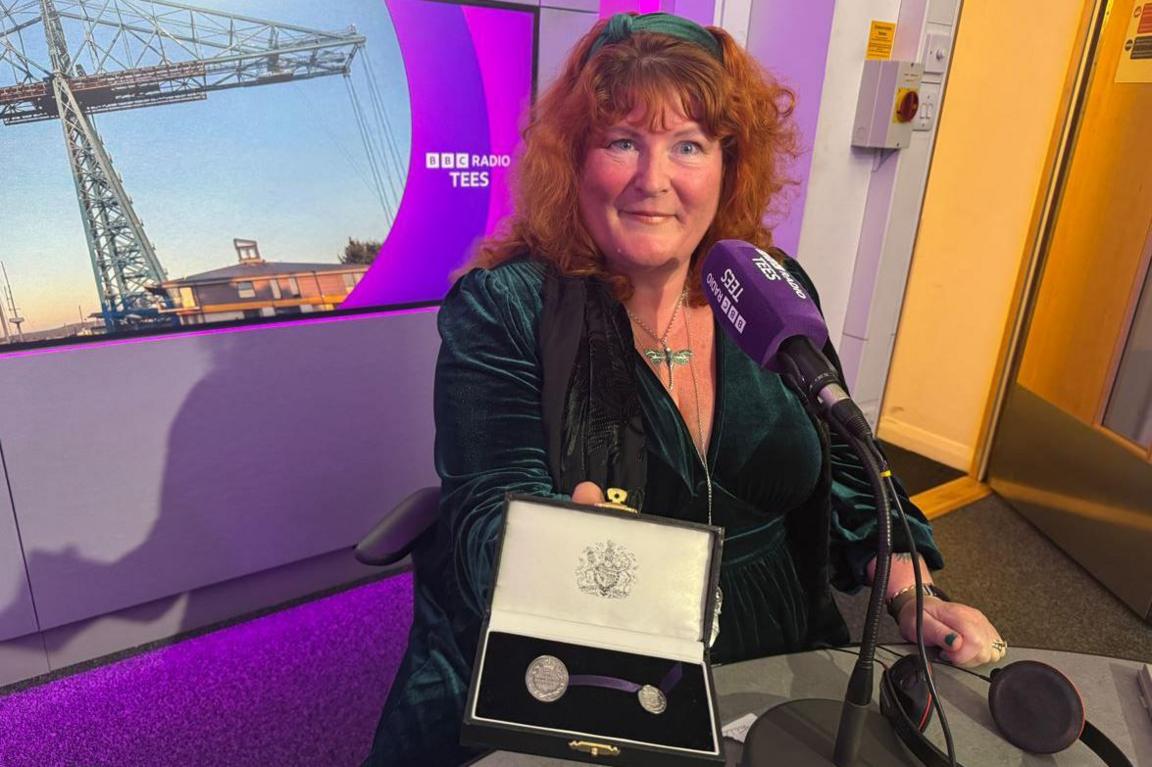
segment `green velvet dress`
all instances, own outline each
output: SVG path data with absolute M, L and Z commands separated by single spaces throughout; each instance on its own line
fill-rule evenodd
M 444 302 L 438 319 L 442 342 L 435 380 L 436 466 L 442 481 L 441 519 L 432 541 L 416 557 L 414 617 L 407 651 L 384 708 L 368 765 L 458 765 L 473 753 L 458 746 L 459 729 L 482 617 L 487 605 L 505 491 L 555 497 L 541 416 L 541 374 L 536 331 L 542 307 L 543 266 L 530 261 L 515 261 L 491 270 L 476 270 L 460 279 Z M 718 327 L 715 333 L 717 381 L 712 430 L 707 456 L 713 483 L 713 523 L 726 528 L 720 582 L 724 595 L 719 636 L 710 654 L 715 664 L 848 642 L 847 628 L 831 600 L 829 585 L 851 591 L 865 583 L 864 567 L 874 554 L 875 513 L 867 477 L 848 447 L 829 437 L 777 375 L 760 370 Z M 644 512 L 700 522 L 708 518 L 705 474 L 682 416 L 645 359 L 634 355 L 649 452 Z M 933 569 L 942 565 L 927 522 L 900 491 L 920 552 Z M 908 550 L 901 531 L 894 529 L 894 550 Z M 808 277 L 791 262 L 801 280 L 811 289 Z

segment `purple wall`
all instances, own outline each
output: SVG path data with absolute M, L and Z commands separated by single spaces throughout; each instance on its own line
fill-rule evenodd
M 666 7 L 668 0 L 662 3 L 661 0 L 600 0 L 600 18 L 606 18 L 619 13 L 634 11 L 641 13 L 650 13 L 660 11 L 673 12 Z
M 352 546 L 396 502 L 416 488 L 435 483 L 431 386 L 438 343 L 433 310 L 117 342 L 99 346 L 42 351 L 3 359 L 5 382 L 20 393 L 19 407 L 4 408 L 0 429 L 8 480 L 41 631 Z M 25 603 L 0 593 L 0 631 L 19 626 Z
M 797 94 L 794 118 L 801 134 L 805 151 L 794 167 L 791 175 L 801 182 L 790 194 L 789 213 L 774 229 L 775 243 L 791 255 L 797 252 L 814 142 L 834 10 L 834 0 L 774 0 L 753 3 L 748 37 L 747 48 L 759 61 Z

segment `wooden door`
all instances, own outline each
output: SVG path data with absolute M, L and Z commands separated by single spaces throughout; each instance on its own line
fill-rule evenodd
M 1141 391 L 1152 392 L 1152 369 L 1144 357 L 1152 332 L 1152 286 L 1146 286 L 1152 235 L 1152 71 L 1147 82 L 1117 82 L 1118 67 L 1145 47 L 1152 50 L 1152 4 L 1117 0 L 1099 4 L 1086 51 L 1085 97 L 1069 117 L 1074 127 L 1062 176 L 1040 252 L 1040 264 L 1019 351 L 990 454 L 987 481 L 997 491 L 1144 618 L 1149 619 L 1152 608 L 1152 443 L 1143 444 L 1140 430 L 1124 424 L 1140 411 Z M 1145 409 L 1152 414 L 1151 396 Z

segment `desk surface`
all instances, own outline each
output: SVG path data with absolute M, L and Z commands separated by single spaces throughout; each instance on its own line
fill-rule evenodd
M 1076 684 L 1085 702 L 1089 720 L 1117 744 L 1135 765 L 1152 765 L 1152 717 L 1143 706 L 1138 691 L 1137 672 L 1142 663 L 1109 657 L 1012 647 L 1001 665 L 1018 660 L 1036 660 L 1055 666 Z M 721 722 L 725 724 L 749 713 L 760 713 L 785 700 L 807 698 L 842 698 L 855 657 L 839 651 L 815 651 L 743 662 L 714 668 Z M 1093 765 L 1102 763 L 1079 742 L 1058 755 L 1034 756 L 1023 753 L 1000 738 L 987 708 L 987 684 L 978 678 L 947 666 L 937 665 L 936 681 L 956 743 L 958 763 L 968 765 Z M 541 767 L 575 764 L 567 761 L 497 751 L 474 764 L 486 767 Z M 725 740 L 728 765 L 739 765 L 740 746 L 733 741 Z M 943 748 L 943 740 L 939 727 L 933 722 L 928 731 L 933 740 Z M 877 657 L 888 664 L 896 658 L 881 650 Z M 911 646 L 895 646 L 899 652 L 909 652 Z M 986 674 L 990 667 L 975 669 Z

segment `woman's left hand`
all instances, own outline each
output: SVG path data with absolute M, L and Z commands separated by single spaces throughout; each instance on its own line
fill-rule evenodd
M 1006 655 L 1007 645 L 998 632 L 985 615 L 977 609 L 960 603 L 944 601 L 935 597 L 926 596 L 924 600 L 923 634 L 926 647 L 935 646 L 940 648 L 939 658 L 956 666 L 969 667 L 998 662 Z M 915 601 L 911 600 L 903 606 L 897 618 L 901 633 L 905 640 L 915 643 L 916 621 Z

